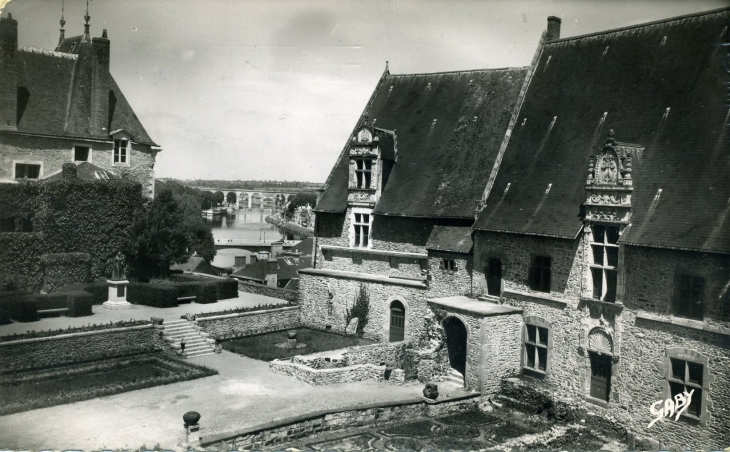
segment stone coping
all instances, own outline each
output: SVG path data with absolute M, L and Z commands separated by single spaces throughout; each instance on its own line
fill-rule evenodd
M 516 295 L 522 297 L 534 299 L 540 302 L 546 301 L 560 304 L 562 307 L 566 307 L 569 303 L 569 301 L 564 299 L 558 298 L 546 293 L 527 292 L 513 289 L 508 289 L 506 288 L 502 291 L 504 295 Z
M 522 313 L 523 309 L 508 305 L 500 305 L 492 303 L 474 300 L 465 296 L 454 296 L 434 299 L 427 299 L 427 302 L 437 305 L 448 310 L 462 312 L 471 315 L 475 315 L 479 317 L 487 317 Z
M 352 272 L 337 270 L 308 268 L 308 269 L 299 269 L 300 274 L 357 280 L 367 282 L 404 286 L 425 289 L 429 288 L 428 287 L 425 281 L 417 281 L 379 275 L 375 275 L 364 273 Z
M 358 254 L 381 255 L 379 256 L 397 257 L 424 260 L 428 259 L 428 254 L 403 252 L 382 250 L 363 248 L 357 248 L 343 247 L 331 245 L 320 245 L 320 248 L 323 252 L 328 251 L 335 251 L 348 252 Z
M 276 312 L 291 310 L 296 310 L 300 309 L 300 306 L 288 306 L 280 308 L 275 308 L 243 312 L 202 317 L 196 317 L 195 320 L 199 322 L 203 321 L 214 320 L 226 319 L 260 314 Z
M 637 321 L 646 321 L 675 326 L 678 326 L 702 332 L 706 332 L 725 336 L 726 339 L 730 339 L 730 330 L 722 328 L 715 327 L 708 325 L 701 321 L 672 317 L 668 319 L 666 318 L 644 313 L 637 313 L 636 318 Z
M 14 341 L 0 342 L 0 347 L 5 346 L 17 345 L 27 343 L 43 342 L 45 341 L 65 339 L 70 338 L 96 335 L 101 334 L 113 333 L 144 329 L 153 328 L 153 325 L 151 324 L 127 327 L 104 329 L 73 333 L 68 333 L 50 336 L 40 337 L 36 338 L 22 339 Z
M 381 408 L 423 404 L 434 405 L 460 401 L 480 397 L 480 393 L 474 393 L 470 394 L 465 394 L 434 401 L 426 402 L 423 397 L 405 399 L 400 401 L 388 402 L 383 402 L 368 404 L 348 406 L 340 408 L 322 410 L 282 419 L 272 422 L 250 427 L 234 432 L 213 435 L 208 438 L 201 438 L 200 443 L 201 447 L 203 447 L 235 439 L 235 438 L 298 423 L 316 419 L 331 414 L 352 411 L 360 411 Z
M 236 280 L 240 284 L 246 285 L 260 289 L 267 289 L 277 291 L 294 294 L 298 294 L 301 293 L 297 290 L 282 288 L 270 286 L 264 284 L 260 284 L 249 282 L 242 280 L 237 277 L 233 277 L 232 280 Z M 303 270 L 299 270 L 300 273 Z

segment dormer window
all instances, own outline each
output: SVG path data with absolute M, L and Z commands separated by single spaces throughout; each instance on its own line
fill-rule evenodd
M 372 160 L 356 160 L 356 176 L 357 188 L 366 189 L 372 188 Z
M 124 139 L 114 139 L 114 157 L 113 163 L 116 165 L 124 165 L 129 163 L 129 159 L 128 140 Z

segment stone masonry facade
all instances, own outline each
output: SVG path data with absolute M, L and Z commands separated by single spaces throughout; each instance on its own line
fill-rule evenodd
M 154 170 L 156 151 L 152 151 L 150 146 L 132 143 L 128 165 L 113 165 L 113 141 L 90 141 L 53 137 L 47 137 L 6 134 L 1 134 L 0 139 L 0 179 L 11 179 L 13 175 L 14 163 L 41 163 L 42 167 L 40 178 L 43 178 L 61 170 L 62 164 L 74 161 L 74 146 L 79 145 L 91 147 L 89 163 L 119 175 L 125 175 L 141 183 L 143 188 L 143 194 L 149 197 L 154 197 Z
M 728 320 L 728 295 L 724 285 L 730 278 L 730 258 L 725 255 L 622 245 L 620 261 L 624 267 L 619 282 L 618 304 L 591 300 L 587 277 L 588 264 L 583 256 L 589 249 L 588 234 L 579 234 L 575 240 L 478 231 L 474 235 L 474 287 L 484 287 L 486 260 L 498 257 L 502 263 L 502 292 L 499 302 L 519 307 L 524 310 L 525 323 L 547 326 L 549 331 L 547 368 L 544 373 L 522 368 L 522 373 L 552 391 L 556 399 L 578 404 L 591 413 L 618 421 L 638 438 L 654 438 L 661 447 L 692 447 L 699 444 L 720 449 L 730 442 L 729 426 L 730 381 L 725 376 L 730 362 L 730 324 Z M 672 372 L 670 357 L 702 364 L 702 413 L 697 419 L 685 416 L 676 421 L 672 418 L 647 426 L 656 416 L 651 414 L 650 407 L 654 402 L 671 397 L 668 379 Z M 590 397 L 591 367 L 589 356 L 592 334 L 599 330 L 605 332 L 610 341 L 612 356 L 609 402 L 597 401 Z M 672 316 L 672 301 L 676 296 L 678 274 L 689 273 L 704 278 L 704 320 L 693 320 Z M 551 256 L 552 285 L 549 294 L 529 289 L 527 272 L 533 255 Z M 523 342 L 525 332 L 520 330 L 517 337 Z M 519 362 L 524 366 L 524 345 Z

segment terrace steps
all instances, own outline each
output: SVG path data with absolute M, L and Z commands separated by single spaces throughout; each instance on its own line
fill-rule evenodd
M 184 338 L 185 344 L 185 357 L 189 358 L 216 353 L 213 345 L 214 340 L 209 338 L 207 333 L 199 331 L 195 322 L 182 319 L 180 320 L 163 321 L 163 338 L 176 353 L 181 354 L 181 342 Z
M 460 387 L 464 387 L 465 383 L 464 376 L 458 370 L 451 368 L 447 374 L 446 381 L 454 384 Z

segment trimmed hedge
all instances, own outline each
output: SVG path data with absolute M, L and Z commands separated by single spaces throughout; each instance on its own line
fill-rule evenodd
M 35 295 L 27 291 L 21 290 L 5 291 L 0 292 L 0 319 L 7 323 L 12 319 L 18 321 L 25 322 L 38 320 L 37 313 L 37 307 L 38 303 Z
M 68 293 L 55 292 L 50 294 L 39 294 L 35 296 L 38 302 L 38 309 L 40 310 L 53 309 L 64 308 L 68 307 Z
M 178 306 L 177 300 L 178 296 L 178 290 L 174 285 L 149 283 L 130 283 L 128 286 L 127 300 L 131 303 L 161 308 L 174 307 Z
M 218 300 L 234 298 L 238 298 L 238 284 L 237 280 L 231 279 L 227 279 L 223 280 L 215 280 L 215 284 L 218 290 Z
M 89 293 L 84 291 L 74 291 L 72 292 L 67 292 L 67 306 L 69 309 L 66 316 L 73 317 L 78 317 L 92 315 L 93 296 Z
M 196 301 L 196 303 L 203 304 L 207 304 L 214 303 L 218 301 L 218 287 L 214 284 L 204 282 L 198 284 L 198 291 Z
M 108 283 L 104 280 L 101 280 L 90 283 L 82 284 L 74 284 L 66 286 L 60 289 L 60 292 L 68 292 L 82 290 L 92 295 L 94 305 L 100 305 L 107 301 L 108 301 L 109 289 Z

